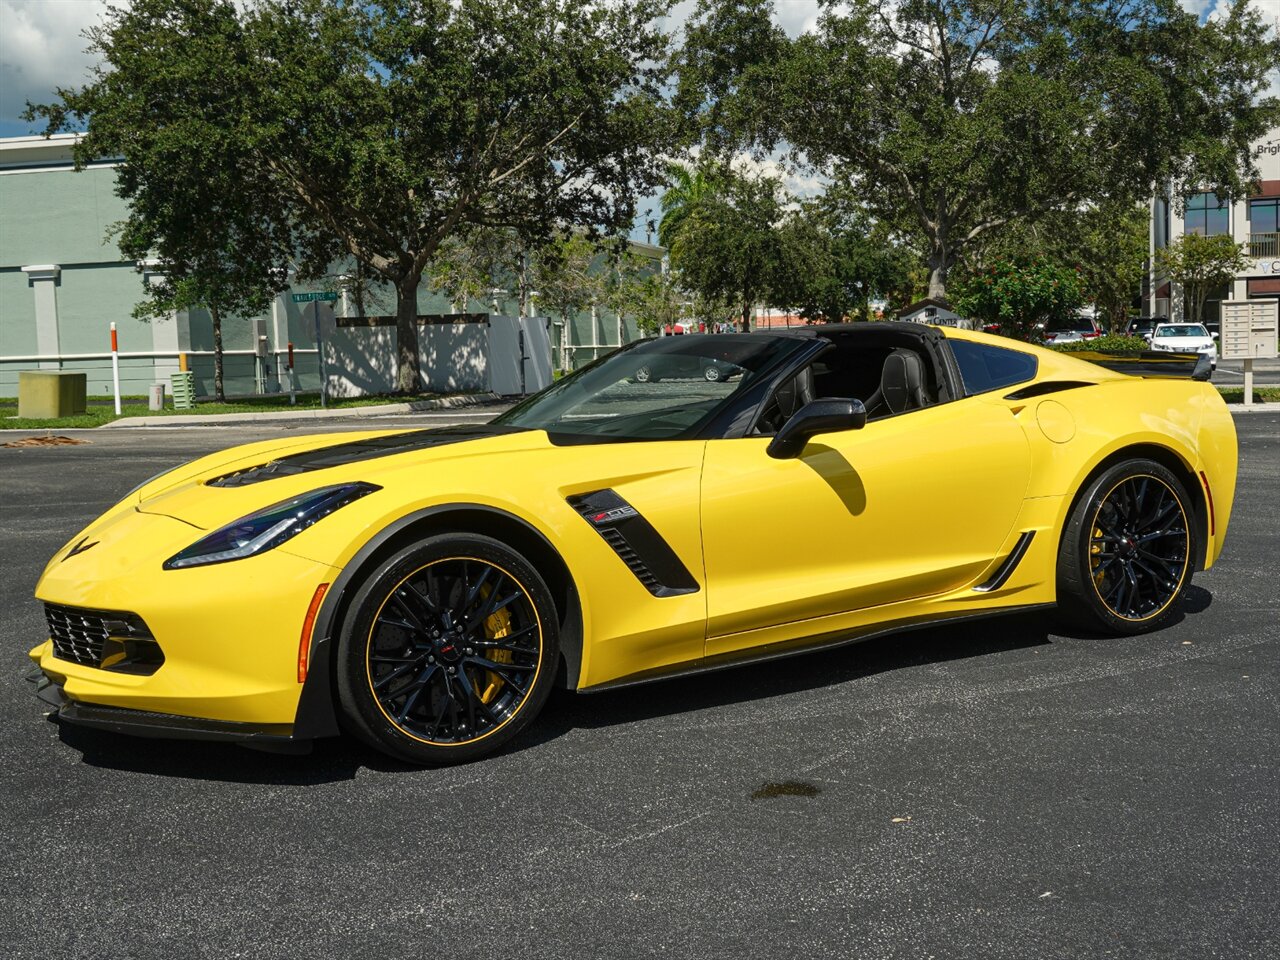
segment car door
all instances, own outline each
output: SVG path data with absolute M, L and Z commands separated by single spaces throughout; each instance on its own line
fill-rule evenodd
M 1024 433 L 1004 406 L 969 397 L 871 422 L 863 428 L 814 437 L 796 459 L 776 460 L 765 454 L 770 437 L 711 440 L 706 448 L 702 480 L 702 528 L 708 600 L 707 657 L 822 632 L 821 617 L 943 593 L 971 583 L 992 562 L 1017 518 L 1029 482 L 1030 456 Z

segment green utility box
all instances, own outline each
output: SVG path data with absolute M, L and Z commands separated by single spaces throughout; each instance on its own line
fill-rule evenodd
M 19 371 L 18 398 L 18 416 L 22 418 L 52 419 L 84 414 L 87 408 L 87 375 L 82 372 L 46 371 Z
M 194 373 L 190 371 L 184 371 L 170 374 L 171 390 L 175 410 L 188 410 L 194 407 L 195 386 L 194 381 Z

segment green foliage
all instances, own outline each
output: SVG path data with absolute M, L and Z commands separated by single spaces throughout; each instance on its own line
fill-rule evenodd
M 1140 294 L 1148 253 L 1149 212 L 1144 204 L 1108 201 L 1050 212 L 1037 221 L 1013 223 L 982 250 L 977 264 L 996 258 L 1020 258 L 1039 257 L 1062 264 L 1074 264 L 1080 272 L 1085 301 L 1095 306 L 1104 325 L 1113 333 L 1127 332 L 1130 305 Z
M 535 263 L 536 285 L 540 298 L 558 312 L 566 324 L 566 331 L 572 316 L 599 302 L 604 295 L 606 279 L 602 270 L 600 246 L 590 238 L 577 233 L 569 233 L 553 239 L 539 250 Z
M 909 287 L 915 254 L 898 243 L 884 224 L 874 223 L 863 208 L 841 191 L 832 190 L 819 200 L 805 202 L 785 219 L 780 229 L 782 262 L 772 290 L 775 301 L 793 307 L 810 322 L 835 322 L 867 315 L 871 299 L 894 299 L 904 287 Z
M 658 242 L 665 247 L 671 247 L 692 210 L 700 203 L 712 195 L 717 187 L 714 170 L 703 164 L 693 168 L 677 161 L 666 164 L 667 186 L 660 200 L 662 215 L 658 228 Z
M 679 107 L 688 132 L 713 149 L 749 144 L 765 151 L 783 143 L 842 185 L 858 187 L 876 219 L 909 230 L 918 240 L 930 270 L 929 294 L 944 296 L 949 272 L 969 249 L 1012 225 L 1092 202 L 1137 203 L 1148 196 L 1153 183 L 1212 184 L 1222 195 L 1243 195 L 1257 170 L 1249 145 L 1280 120 L 1280 100 L 1267 93 L 1268 74 L 1280 57 L 1280 43 L 1256 11 L 1244 2 L 1202 25 L 1175 0 L 1039 0 L 857 0 L 826 6 L 815 31 L 790 42 L 772 23 L 764 0 L 701 0 L 688 29 L 689 44 L 677 57 Z
M 138 0 L 126 9 L 112 9 L 92 40 L 105 62 L 89 87 L 59 93 L 59 103 L 35 109 L 55 131 L 87 116 L 89 136 L 76 155 L 81 163 L 103 155 L 122 155 L 121 178 L 147 179 L 155 168 L 139 156 L 158 131 L 170 131 L 176 144 L 188 126 L 196 135 L 179 161 L 225 170 L 217 189 L 254 210 L 256 221 L 281 225 L 303 280 L 327 275 L 336 261 L 355 260 L 397 291 L 398 388 L 410 391 L 418 385 L 417 290 L 424 271 L 444 241 L 465 225 L 506 228 L 532 248 L 563 226 L 580 225 L 614 233 L 632 221 L 637 198 L 658 184 L 661 167 L 654 148 L 665 130 L 663 104 L 665 36 L 657 26 L 667 0 L 621 0 L 604 6 L 591 0 L 383 0 L 367 3 L 335 3 L 330 0 L 262 0 L 241 14 L 229 0 Z M 184 206 L 190 198 L 181 191 L 168 199 Z
M 1083 302 L 1080 277 L 1075 270 L 1064 268 L 1043 259 L 1024 261 L 1002 260 L 957 284 L 953 301 L 958 312 L 987 324 L 998 324 L 1002 335 L 1030 342 L 1038 342 L 1043 324 L 1071 317 Z
M 1048 348 L 1068 353 L 1079 352 L 1133 353 L 1151 350 L 1149 345 L 1143 337 L 1108 334 L 1096 338 L 1059 343 L 1047 344 Z
M 780 182 L 775 178 L 738 173 L 726 166 L 715 173 L 715 188 L 690 209 L 670 250 L 671 267 L 679 272 L 682 283 L 707 300 L 733 303 L 746 330 L 752 308 L 776 288 L 782 268 L 782 239 L 777 225 L 783 214 L 783 201 Z
M 1168 246 L 1157 251 L 1157 263 L 1160 270 L 1174 282 L 1182 285 L 1190 309 L 1188 319 L 1192 322 L 1200 322 L 1205 301 L 1211 291 L 1234 279 L 1235 275 L 1249 266 L 1250 262 L 1245 247 L 1226 235 L 1207 237 L 1192 233 L 1178 238 Z

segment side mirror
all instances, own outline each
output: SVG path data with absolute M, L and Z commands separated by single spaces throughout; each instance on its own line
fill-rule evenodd
M 1217 332 L 1212 332 L 1211 335 L 1212 339 L 1216 340 L 1219 339 L 1219 333 Z
M 815 435 L 863 428 L 867 420 L 866 409 L 859 399 L 822 399 L 812 401 L 793 414 L 778 432 L 768 446 L 766 452 L 773 459 L 790 459 L 800 455 L 808 441 Z

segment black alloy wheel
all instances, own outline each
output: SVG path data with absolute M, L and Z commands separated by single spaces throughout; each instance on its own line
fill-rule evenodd
M 1158 628 L 1168 622 L 1191 579 L 1196 543 L 1188 492 L 1168 469 L 1153 461 L 1137 460 L 1115 465 L 1093 480 L 1073 511 L 1064 533 L 1059 556 L 1059 606 L 1077 624 L 1115 634 L 1134 634 Z
M 459 763 L 493 752 L 516 736 L 538 713 L 550 692 L 558 654 L 555 605 L 545 584 L 525 558 L 496 540 L 473 535 L 442 535 L 406 549 L 381 566 L 356 597 L 340 645 L 339 695 L 352 730 L 378 749 L 411 762 L 429 764 Z

